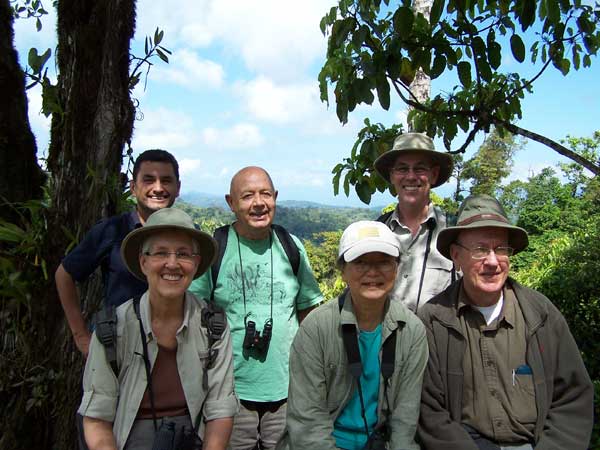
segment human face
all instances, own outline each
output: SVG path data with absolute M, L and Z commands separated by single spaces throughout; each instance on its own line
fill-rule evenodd
M 439 166 L 433 166 L 429 157 L 416 153 L 408 153 L 399 156 L 390 170 L 390 180 L 395 188 L 399 201 L 400 205 L 419 208 L 425 207 L 429 202 L 429 198 L 431 186 L 436 182 L 439 174 Z
M 342 278 L 348 286 L 354 301 L 363 302 L 369 302 L 384 301 L 393 288 L 396 276 L 397 268 L 397 260 L 392 256 L 378 252 L 371 252 L 360 256 L 351 262 L 346 263 L 342 270 Z
M 477 306 L 491 306 L 497 302 L 509 273 L 510 263 L 508 256 L 501 257 L 492 252 L 482 259 L 473 259 L 470 251 L 457 245 L 451 245 L 450 252 L 451 257 L 457 267 L 463 271 L 463 286 L 470 301 Z M 466 248 L 485 247 L 492 249 L 501 246 L 508 247 L 508 232 L 505 228 L 487 227 L 461 231 L 456 241 Z
M 176 178 L 173 166 L 169 163 L 162 162 L 144 161 L 140 166 L 136 179 L 131 181 L 130 188 L 137 201 L 137 210 L 143 223 L 154 212 L 163 208 L 172 206 L 179 193 L 180 183 Z
M 200 256 L 184 259 L 176 257 L 175 252 L 194 254 L 193 240 L 187 233 L 176 231 L 165 231 L 152 236 L 148 249 L 148 253 L 165 252 L 170 253 L 166 259 L 145 254 L 140 255 L 140 266 L 147 279 L 151 296 L 159 298 L 182 298 L 193 279 L 201 260 Z
M 263 239 L 268 237 L 275 213 L 277 194 L 267 173 L 259 168 L 246 168 L 236 174 L 232 181 L 230 194 L 225 197 L 237 220 L 235 227 L 236 231 L 245 238 L 252 239 Z

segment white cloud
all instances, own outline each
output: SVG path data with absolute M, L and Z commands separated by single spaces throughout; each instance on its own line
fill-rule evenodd
M 204 128 L 201 132 L 201 139 L 204 144 L 210 147 L 226 149 L 247 148 L 254 148 L 264 144 L 264 139 L 259 129 L 256 125 L 245 123 L 240 123 L 228 128 L 220 128 L 210 127 Z
M 143 120 L 135 122 L 134 126 L 135 128 L 134 132 L 133 147 L 141 150 L 151 148 L 163 148 L 167 150 L 189 147 L 196 141 L 197 137 L 193 120 L 187 114 L 160 107 L 162 108 L 144 110 L 143 115 Z
M 155 79 L 173 83 L 192 89 L 202 89 L 206 87 L 219 87 L 223 85 L 225 74 L 223 67 L 219 64 L 209 60 L 200 58 L 195 52 L 188 50 L 182 49 L 174 51 L 170 58 L 170 63 L 156 68 L 152 74 Z
M 181 0 L 176 9 L 166 2 L 151 2 L 147 0 L 140 0 L 138 6 L 138 28 L 140 37 L 147 33 L 158 25 L 165 30 L 165 45 L 179 47 L 204 47 L 218 42 L 228 52 L 236 56 L 240 56 L 248 69 L 260 74 L 266 74 L 278 80 L 298 79 L 298 74 L 302 76 L 309 66 L 324 56 L 326 41 L 319 29 L 319 21 L 334 3 L 334 0 L 306 0 L 294 3 L 280 0 L 263 0 L 259 2 L 243 0 Z
M 182 176 L 191 174 L 198 171 L 202 166 L 201 160 L 184 158 L 185 159 L 178 160 L 180 173 Z

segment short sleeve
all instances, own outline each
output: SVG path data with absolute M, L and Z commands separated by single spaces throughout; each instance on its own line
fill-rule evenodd
M 296 236 L 292 236 L 300 252 L 300 263 L 298 273 L 299 291 L 296 300 L 297 310 L 303 310 L 317 305 L 323 301 L 323 296 L 311 268 L 305 248 Z

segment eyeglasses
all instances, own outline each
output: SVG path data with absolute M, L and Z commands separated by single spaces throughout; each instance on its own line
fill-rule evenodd
M 389 260 L 372 263 L 364 262 L 365 261 L 353 261 L 349 263 L 353 270 L 360 274 L 363 274 L 369 271 L 371 268 L 379 272 L 384 273 L 389 273 L 395 271 L 397 267 L 397 263 L 393 260 Z
M 402 176 L 408 175 L 411 169 L 415 175 L 420 176 L 428 174 L 431 169 L 432 168 L 425 165 L 407 166 L 409 165 L 402 165 L 396 166 L 391 168 L 391 172 L 397 175 L 404 175 Z
M 484 259 L 489 256 L 492 251 L 497 256 L 495 257 L 506 258 L 512 256 L 514 252 L 514 248 L 506 246 L 499 246 L 492 249 L 487 247 L 479 246 L 480 247 L 469 248 L 463 245 L 458 242 L 454 242 L 454 244 L 470 252 L 472 259 L 480 260 Z
M 169 259 L 170 255 L 175 255 L 175 257 L 178 262 L 189 263 L 193 262 L 196 257 L 200 256 L 199 254 L 182 251 L 169 252 L 165 251 L 157 251 L 155 252 L 144 252 L 144 256 L 145 255 L 157 261 L 165 262 Z

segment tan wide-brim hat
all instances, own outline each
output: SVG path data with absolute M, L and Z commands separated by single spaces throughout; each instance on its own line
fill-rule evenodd
M 377 158 L 374 163 L 375 168 L 380 175 L 390 184 L 390 171 L 399 156 L 404 153 L 418 153 L 427 155 L 431 160 L 433 164 L 439 166 L 439 175 L 432 187 L 436 187 L 442 185 L 448 180 L 452 173 L 453 165 L 453 159 L 450 154 L 436 151 L 432 139 L 426 135 L 419 133 L 406 133 L 398 136 L 394 141 L 392 148 Z
M 193 278 L 197 278 L 207 271 L 214 261 L 217 254 L 217 242 L 208 234 L 195 228 L 192 218 L 182 210 L 174 208 L 163 208 L 151 214 L 143 227 L 133 230 L 126 236 L 121 245 L 121 255 L 127 269 L 135 276 L 140 279 L 145 281 L 146 277 L 140 268 L 139 257 L 143 243 L 150 236 L 159 232 L 170 231 L 184 232 L 197 242 L 199 248 L 198 252 L 201 258 L 200 263 Z
M 446 259 L 451 259 L 450 254 L 450 245 L 455 242 L 460 232 L 465 230 L 489 227 L 508 229 L 508 245 L 514 249 L 514 254 L 518 253 L 528 246 L 528 235 L 525 230 L 517 226 L 511 225 L 504 210 L 498 201 L 494 198 L 488 195 L 474 195 L 466 198 L 460 207 L 456 226 L 446 228 L 440 231 L 437 240 L 437 249 Z

